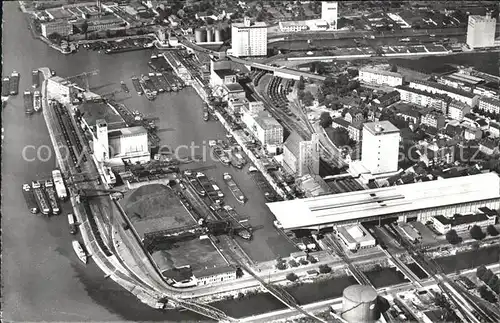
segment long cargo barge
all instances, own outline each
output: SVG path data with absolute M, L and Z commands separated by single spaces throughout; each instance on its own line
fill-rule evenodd
M 234 180 L 232 176 L 228 173 L 224 173 L 223 178 L 225 182 L 229 188 L 231 192 L 238 202 L 243 204 L 247 201 L 245 196 Z
M 14 71 L 13 71 L 10 78 L 9 94 L 12 95 L 16 95 L 18 94 L 19 86 L 19 81 L 20 75 L 18 72 Z
M 143 74 L 142 79 L 146 88 L 147 89 L 153 93 L 153 94 L 157 94 L 158 91 L 157 90 L 154 84 L 150 78 L 149 76 L 144 75 Z
M 215 191 L 213 187 L 211 182 L 206 175 L 200 172 L 199 171 L 196 175 L 197 180 L 206 192 L 208 194 L 209 194 Z
M 239 220 L 239 216 L 232 206 L 226 205 L 223 208 L 227 215 L 230 219 L 234 228 L 236 228 L 236 234 L 242 238 L 246 240 L 251 240 L 252 238 L 252 232 L 251 228 L 249 228 L 242 223 L 243 221 Z
M 52 177 L 53 181 L 56 191 L 57 195 L 60 200 L 64 200 L 68 198 L 67 190 L 60 170 L 57 170 L 57 169 L 52 171 Z
M 215 157 L 225 166 L 231 165 L 230 164 L 230 159 L 225 151 L 224 151 L 222 147 L 218 145 L 217 145 L 213 147 L 213 152 Z
M 42 214 L 47 215 L 49 215 L 51 211 L 49 203 L 46 196 L 39 181 L 33 181 L 32 183 L 32 187 L 35 198 L 40 210 Z
M 149 73 L 149 77 L 151 80 L 154 86 L 157 90 L 157 91 L 161 93 L 165 91 L 165 90 L 161 84 L 158 78 L 155 73 Z
M 179 89 L 177 85 L 177 83 L 174 77 L 171 73 L 163 73 L 164 76 L 170 85 L 173 92 L 174 91 L 178 91 Z
M 40 211 L 39 210 L 33 191 L 30 185 L 28 184 L 23 184 L 23 194 L 28 208 L 32 214 L 36 214 Z
M 169 92 L 171 91 L 171 87 L 170 86 L 166 80 L 161 73 L 156 73 L 156 77 L 161 85 L 165 92 Z
M 10 94 L 10 78 L 8 77 L 4 77 L 2 80 L 2 97 L 8 97 Z
M 243 167 L 246 163 L 245 159 L 241 154 L 240 152 L 232 152 L 230 155 L 231 161 L 231 165 L 238 169 L 242 169 Z
M 265 178 L 255 167 L 251 166 L 248 173 L 257 186 L 264 194 L 266 200 L 270 202 L 272 202 L 276 201 L 276 196 L 274 192 L 267 182 Z
M 205 104 L 204 103 L 203 110 L 203 120 L 205 121 L 209 121 L 209 115 L 208 106 Z
M 39 70 L 37 69 L 32 71 L 32 87 L 36 89 L 37 88 L 40 86 L 40 81 Z
M 60 209 L 56 194 L 52 180 L 47 180 L 45 183 L 44 187 L 47 194 L 52 211 L 53 216 L 54 215 L 58 215 L 60 213 Z
M 138 95 L 142 95 L 143 94 L 143 90 L 140 83 L 138 78 L 136 77 L 132 77 L 132 83 L 134 88 L 138 94 Z
M 31 92 L 29 91 L 25 91 L 23 95 L 24 105 L 26 115 L 27 114 L 31 114 L 34 112 L 33 101 L 33 96 Z
M 185 171 L 185 175 L 189 182 L 189 183 L 199 196 L 206 196 L 206 192 L 203 187 L 199 182 L 195 176 L 190 173 L 186 172 Z

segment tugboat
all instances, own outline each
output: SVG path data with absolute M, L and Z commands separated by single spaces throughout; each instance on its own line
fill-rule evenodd
M 87 264 L 87 255 L 83 249 L 79 241 L 75 240 L 73 240 L 72 243 L 73 248 L 78 258 L 85 264 Z
M 33 100 L 34 111 L 36 112 L 40 110 L 41 108 L 41 95 L 40 91 L 34 91 Z
M 128 87 L 124 81 L 121 81 L 121 86 L 122 90 L 126 93 L 129 93 L 129 91 Z
M 246 198 L 229 173 L 224 173 L 223 178 L 233 195 L 239 203 L 243 204 L 246 202 Z

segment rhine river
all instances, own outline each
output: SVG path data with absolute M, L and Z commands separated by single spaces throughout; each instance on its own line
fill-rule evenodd
M 193 89 L 186 89 L 176 94 L 163 94 L 155 102 L 150 102 L 133 91 L 130 80 L 131 76 L 148 72 L 147 62 L 151 51 L 140 51 L 108 56 L 84 50 L 72 55 L 65 56 L 32 37 L 22 13 L 17 9 L 17 2 L 3 3 L 3 21 L 2 40 L 3 58 L 2 75 L 9 75 L 14 69 L 21 74 L 18 96 L 10 98 L 2 113 L 2 122 L 5 137 L 2 147 L 2 289 L 3 322 L 31 322 L 40 321 L 63 322 L 98 321 L 171 321 L 205 320 L 195 314 L 174 311 L 162 312 L 149 308 L 112 281 L 105 279 L 103 274 L 92 261 L 85 267 L 74 257 L 65 216 L 70 210 L 67 204 L 63 209 L 63 215 L 49 219 L 30 215 L 27 211 L 21 188 L 22 184 L 37 179 L 47 179 L 56 165 L 49 151 L 41 149 L 39 161 L 28 162 L 23 157 L 23 149 L 29 145 L 39 148 L 44 145 L 52 147 L 42 114 L 26 117 L 24 113 L 22 94 L 24 90 L 31 89 L 31 69 L 45 66 L 55 69 L 58 75 L 69 76 L 97 69 L 101 72 L 91 78 L 90 83 L 98 93 L 109 92 L 120 87 L 119 80 L 125 80 L 131 90 L 131 96 L 123 101 L 130 109 L 160 117 L 159 128 L 167 128 L 171 130 L 161 134 L 162 142 L 173 146 L 224 137 L 222 127 L 216 122 L 203 123 L 201 116 L 201 102 Z M 243 248 L 256 260 L 270 260 L 277 254 L 285 255 L 289 248 L 279 239 L 273 236 L 272 221 L 264 204 L 263 197 L 245 179 L 245 173 L 230 171 L 242 187 L 247 196 L 258 205 L 251 220 L 253 225 L 264 225 L 265 229 L 256 231 L 256 238 L 266 242 L 274 250 L 259 250 L 243 244 Z M 256 299 L 251 305 L 247 301 L 233 306 L 269 309 L 282 307 L 266 297 Z M 475 55 L 469 57 L 470 63 L 481 69 L 480 62 Z M 491 53 L 488 63 L 499 58 L 498 53 Z M 33 158 L 33 152 L 29 151 L 28 157 Z M 462 65 L 465 56 L 460 54 Z

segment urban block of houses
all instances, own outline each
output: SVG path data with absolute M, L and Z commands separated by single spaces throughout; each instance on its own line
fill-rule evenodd
M 402 75 L 398 73 L 383 70 L 379 70 L 365 67 L 359 70 L 359 80 L 365 83 L 379 85 L 385 85 L 393 87 L 399 86 L 403 84 L 404 79 Z
M 495 122 L 491 122 L 489 123 L 489 127 L 488 129 L 490 133 L 490 137 L 497 138 L 499 138 L 500 136 L 500 124 Z
M 415 88 L 412 88 L 406 85 L 396 87 L 396 89 L 400 94 L 401 100 L 424 107 L 428 107 L 437 110 L 441 111 L 445 114 L 447 113 L 447 109 L 448 103 L 451 99 L 446 94 L 433 93 Z
M 471 107 L 476 106 L 478 103 L 479 96 L 470 92 L 458 89 L 442 84 L 435 82 L 423 80 L 419 80 L 415 79 L 410 82 L 409 87 L 433 93 L 444 94 L 450 97 L 454 100 L 459 101 L 468 105 Z
M 487 112 L 500 114 L 500 100 L 495 98 L 483 97 L 479 98 L 479 103 L 478 108 L 482 111 Z

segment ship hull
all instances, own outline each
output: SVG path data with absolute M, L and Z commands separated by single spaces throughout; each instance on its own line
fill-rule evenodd
M 77 256 L 82 263 L 87 264 L 87 258 L 88 258 L 79 241 L 74 240 L 72 243 L 73 248 Z

